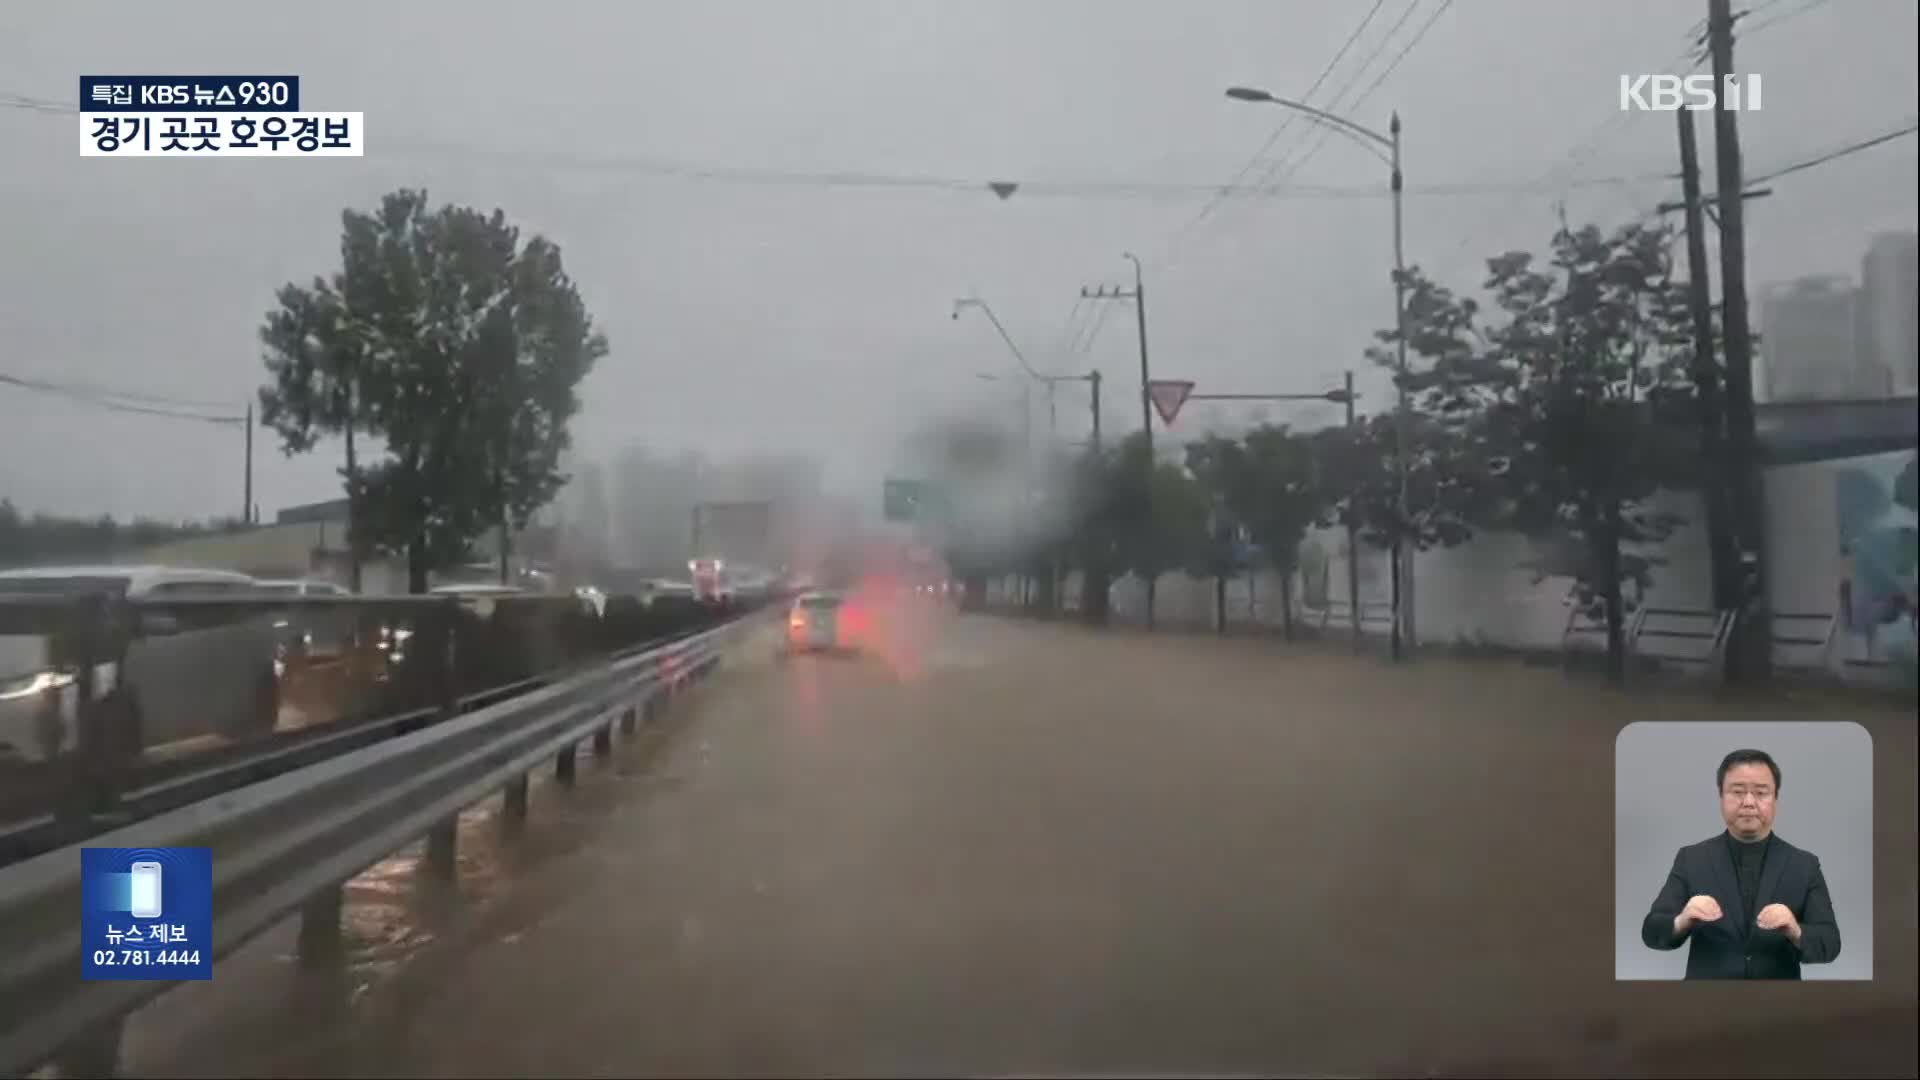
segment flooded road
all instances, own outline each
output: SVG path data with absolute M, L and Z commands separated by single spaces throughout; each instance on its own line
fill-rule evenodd
M 1694 699 L 1626 699 L 1513 665 L 1428 661 L 1414 668 L 1257 642 L 1115 633 L 910 611 L 877 614 L 868 657 L 775 657 L 771 639 L 756 641 L 649 731 L 582 769 L 578 788 L 536 787 L 529 821 L 514 831 L 483 806 L 463 820 L 459 880 L 451 890 L 426 885 L 406 852 L 355 880 L 348 894 L 349 960 L 336 973 L 299 973 L 287 925 L 220 964 L 215 980 L 162 997 L 127 1026 L 130 1075 L 603 1076 L 1225 1073 L 1655 1075 L 1674 1069 L 1731 1075 L 1912 1074 L 1915 928 L 1914 727 L 1896 711 L 1850 712 L 1876 735 L 1876 800 L 1905 810 L 1906 827 L 1878 837 L 1875 984 L 1702 986 L 1613 982 L 1611 769 L 1614 734 L 1627 720 L 1757 715 Z

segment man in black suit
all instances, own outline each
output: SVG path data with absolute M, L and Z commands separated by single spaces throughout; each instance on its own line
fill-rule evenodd
M 1726 832 L 1680 849 L 1668 878 L 1642 924 L 1643 941 L 1651 948 L 1668 951 L 1690 941 L 1686 979 L 1801 979 L 1801 963 L 1830 963 L 1841 953 L 1840 933 L 1817 856 L 1781 840 L 1772 830 L 1781 784 L 1780 768 L 1766 752 L 1748 749 L 1729 753 L 1719 767 L 1716 777 Z

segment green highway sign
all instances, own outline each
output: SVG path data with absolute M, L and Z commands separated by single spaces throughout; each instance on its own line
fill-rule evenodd
M 939 516 L 940 489 L 923 481 L 894 478 L 887 478 L 883 487 L 883 508 L 885 521 L 894 522 L 918 522 L 931 520 Z

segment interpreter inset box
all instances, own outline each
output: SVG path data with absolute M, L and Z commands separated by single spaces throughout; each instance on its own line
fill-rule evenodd
M 1616 740 L 1615 965 L 1617 980 L 1863 980 L 1872 979 L 1872 740 L 1868 732 L 1855 722 L 1638 722 L 1625 727 Z

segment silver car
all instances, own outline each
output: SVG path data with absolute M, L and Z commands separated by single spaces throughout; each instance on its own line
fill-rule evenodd
M 268 616 L 168 612 L 156 608 L 142 610 L 127 642 L 124 663 L 104 660 L 95 665 L 95 693 L 105 713 L 108 752 L 116 757 L 136 757 L 148 747 L 211 733 L 236 738 L 271 731 L 278 721 L 280 687 L 275 633 Z M 52 662 L 47 634 L 0 633 L 0 761 L 45 761 L 77 749 L 75 670 Z M 250 576 L 222 571 L 155 566 L 68 567 L 0 570 L 0 594 L 75 596 L 97 593 L 131 601 L 256 595 L 259 584 Z
M 845 598 L 836 593 L 812 592 L 799 596 L 789 610 L 784 651 L 788 653 L 822 650 L 842 650 L 853 646 Z

